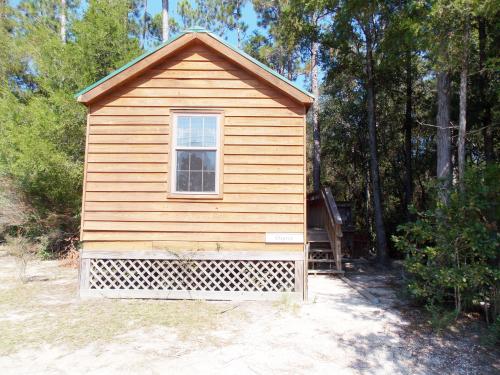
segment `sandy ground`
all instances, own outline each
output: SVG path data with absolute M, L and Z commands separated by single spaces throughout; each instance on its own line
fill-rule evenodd
M 380 304 L 374 305 L 339 279 L 322 276 L 309 277 L 309 302 L 293 303 L 289 301 L 269 302 L 117 301 L 82 301 L 76 298 L 77 270 L 60 267 L 57 261 L 32 262 L 27 269 L 31 282 L 21 284 L 16 279 L 16 265 L 14 259 L 0 252 L 0 341 L 0 374 L 267 374 L 486 374 L 500 373 L 496 355 L 477 346 L 471 337 L 458 341 L 431 334 L 419 334 L 398 308 L 398 299 L 384 278 L 354 275 L 352 281 L 373 285 L 371 292 L 380 299 Z

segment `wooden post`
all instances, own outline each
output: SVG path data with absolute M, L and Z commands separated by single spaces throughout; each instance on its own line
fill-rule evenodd
M 336 267 L 337 271 L 342 271 L 341 248 L 341 238 L 342 234 L 340 225 L 336 224 L 335 227 L 336 227 L 335 234 L 335 253 Z
M 82 251 L 80 254 L 80 258 L 79 285 L 79 293 L 80 297 L 85 296 L 85 295 L 89 288 L 89 283 L 90 263 L 91 259 L 82 257 Z
M 310 244 L 308 242 L 306 245 L 305 243 L 305 248 L 304 257 L 305 255 L 304 262 L 304 277 L 303 285 L 304 296 L 303 294 L 304 301 L 308 301 L 308 271 L 309 267 L 308 264 L 309 248 Z
M 295 263 L 295 293 L 303 297 L 304 293 L 304 261 L 300 260 L 296 260 Z

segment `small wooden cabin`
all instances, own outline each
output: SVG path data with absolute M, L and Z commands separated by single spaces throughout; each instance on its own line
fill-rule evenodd
M 157 298 L 248 299 L 275 298 L 286 292 L 303 299 L 305 291 L 306 177 L 305 173 L 306 113 L 313 100 L 312 96 L 272 70 L 205 30 L 192 29 L 143 55 L 77 94 L 78 101 L 88 106 L 88 116 L 82 208 L 80 290 L 82 296 Z

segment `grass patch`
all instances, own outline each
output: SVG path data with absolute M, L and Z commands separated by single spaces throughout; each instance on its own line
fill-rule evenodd
M 132 330 L 158 326 L 175 328 L 180 339 L 185 339 L 191 336 L 199 336 L 216 327 L 218 321 L 219 313 L 222 309 L 221 305 L 200 301 L 123 300 L 100 299 L 96 300 L 74 300 L 75 290 L 73 285 L 57 285 L 49 283 L 20 284 L 13 288 L 0 291 L 0 354 L 9 354 L 21 349 L 38 347 L 43 344 L 63 345 L 78 348 L 93 342 L 108 342 L 115 338 Z
M 279 311 L 293 313 L 295 316 L 299 313 L 301 305 L 296 299 L 288 294 L 285 294 L 273 303 L 275 308 Z

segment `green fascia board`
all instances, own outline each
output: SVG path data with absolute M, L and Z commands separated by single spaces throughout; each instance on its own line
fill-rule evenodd
M 219 37 L 205 29 L 200 27 L 193 27 L 182 32 L 168 40 L 152 50 L 145 53 L 136 58 L 89 86 L 74 95 L 75 99 L 104 82 L 123 71 L 152 54 L 186 34 L 193 33 L 206 33 L 221 43 L 244 57 L 265 70 L 269 73 L 282 80 L 308 96 L 315 98 L 312 94 L 301 88 L 296 84 L 246 53 L 238 48 L 233 46 Z

